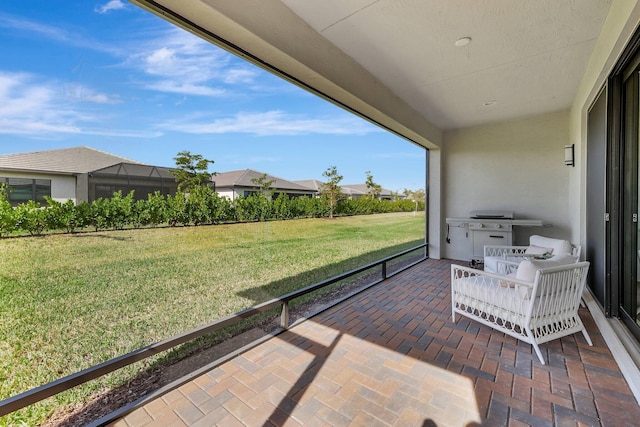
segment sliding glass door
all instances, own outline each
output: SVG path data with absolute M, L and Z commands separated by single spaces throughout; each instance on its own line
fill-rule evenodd
M 640 308 L 638 295 L 640 290 L 640 281 L 639 272 L 640 254 L 638 246 L 638 236 L 640 232 L 638 217 L 640 211 L 638 194 L 640 174 L 638 172 L 639 159 L 640 95 L 640 66 L 636 60 L 622 73 L 621 102 L 621 113 L 620 162 L 621 172 L 619 176 L 621 181 L 620 200 L 619 240 L 620 250 L 620 283 L 618 292 L 619 308 L 618 315 L 636 336 L 640 338 Z

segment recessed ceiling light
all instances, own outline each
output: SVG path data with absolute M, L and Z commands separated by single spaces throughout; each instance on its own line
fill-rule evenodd
M 471 41 L 471 37 L 462 37 L 455 42 L 455 46 L 460 47 L 462 47 L 468 45 Z
M 495 104 L 496 104 L 497 101 L 495 100 L 490 100 L 485 102 L 484 101 L 483 106 L 491 106 Z

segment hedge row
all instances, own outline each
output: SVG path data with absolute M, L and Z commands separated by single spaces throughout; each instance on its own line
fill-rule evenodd
M 135 200 L 133 191 L 125 196 L 116 191 L 111 199 L 100 198 L 91 203 L 84 202 L 76 206 L 71 200 L 63 203 L 47 197 L 47 206 L 42 207 L 33 200 L 13 208 L 0 193 L 0 236 L 19 234 L 40 235 L 46 232 L 67 232 L 148 227 L 163 225 L 178 226 L 260 221 L 329 216 L 329 206 L 324 198 L 290 197 L 282 193 L 273 200 L 260 193 L 232 200 L 220 196 L 208 187 L 202 187 L 187 195 L 179 191 L 175 196 L 163 196 L 159 193 L 149 194 L 146 200 Z M 352 215 L 412 211 L 417 207 L 413 201 L 405 200 L 390 201 L 364 198 L 339 201 L 333 215 Z M 421 203 L 418 208 L 423 210 L 425 204 Z

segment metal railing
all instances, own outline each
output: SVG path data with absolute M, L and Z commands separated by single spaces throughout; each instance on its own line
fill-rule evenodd
M 282 305 L 280 320 L 280 326 L 284 329 L 289 328 L 289 304 L 292 300 L 328 286 L 375 267 L 381 266 L 381 277 L 365 286 L 370 287 L 400 272 L 409 268 L 426 259 L 426 243 L 419 245 L 396 254 L 306 287 L 254 306 L 229 316 L 192 330 L 149 345 L 62 378 L 0 401 L 0 417 L 18 410 L 97 378 L 197 338 L 238 323 L 243 320 L 275 307 Z M 388 275 L 387 263 L 421 249 L 425 249 L 420 258 L 402 267 Z

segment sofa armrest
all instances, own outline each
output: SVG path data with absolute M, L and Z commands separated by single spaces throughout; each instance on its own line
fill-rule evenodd
M 485 272 L 485 271 L 455 264 L 451 264 L 451 278 L 452 284 L 457 280 L 464 278 L 473 278 L 473 282 L 480 284 L 484 283 L 492 285 L 498 285 L 502 287 L 509 287 L 513 288 L 521 286 L 528 288 L 533 289 L 534 283 L 496 273 Z M 500 262 L 511 264 L 511 266 L 515 265 L 516 268 L 519 264 L 517 263 L 501 260 Z

